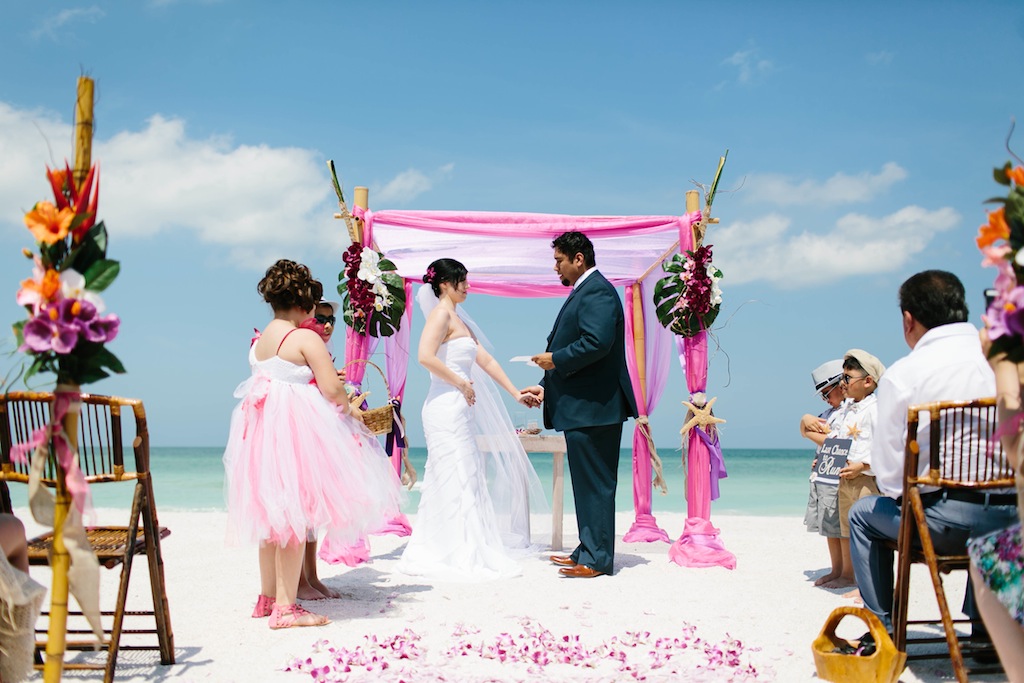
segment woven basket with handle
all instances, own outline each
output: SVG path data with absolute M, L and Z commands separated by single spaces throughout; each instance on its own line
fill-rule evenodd
M 384 406 L 369 409 L 363 412 L 363 420 L 368 429 L 376 435 L 388 434 L 391 430 L 393 423 L 393 406 L 390 402 L 392 398 L 385 374 L 378 366 L 369 360 L 356 359 L 345 364 L 346 368 L 354 363 L 361 363 L 373 367 L 380 375 L 384 383 L 385 389 L 388 395 L 388 401 Z

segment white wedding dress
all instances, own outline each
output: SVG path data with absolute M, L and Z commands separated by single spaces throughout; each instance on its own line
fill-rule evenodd
M 537 550 L 530 542 L 530 504 L 538 513 L 548 506 L 540 482 L 518 440 L 508 415 L 489 378 L 475 363 L 478 343 L 471 337 L 460 337 L 441 344 L 437 354 L 446 366 L 461 376 L 473 380 L 478 400 L 470 407 L 460 389 L 434 376 L 421 413 L 428 452 L 420 500 L 409 541 L 398 566 L 400 572 L 431 579 L 455 581 L 481 581 L 516 576 L 522 572 L 516 557 Z

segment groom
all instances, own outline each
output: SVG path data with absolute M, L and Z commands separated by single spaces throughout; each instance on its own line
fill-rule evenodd
M 560 575 L 576 578 L 588 578 L 613 573 L 615 533 L 615 500 L 620 441 L 624 420 L 638 415 L 625 362 L 624 317 L 622 305 L 616 290 L 596 268 L 593 244 L 583 233 L 573 231 L 562 234 L 552 242 L 556 270 L 563 285 L 574 287 L 559 313 L 549 337 L 546 351 L 531 358 L 546 372 L 541 384 L 527 389 L 543 401 L 544 426 L 564 433 L 573 488 L 580 543 L 570 556 L 551 556 L 551 562 L 561 566 Z

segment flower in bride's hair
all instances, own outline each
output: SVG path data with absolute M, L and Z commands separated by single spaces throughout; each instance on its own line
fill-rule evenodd
M 432 267 L 428 267 L 428 268 L 424 277 L 423 280 L 426 283 L 433 283 L 436 275 L 435 271 Z

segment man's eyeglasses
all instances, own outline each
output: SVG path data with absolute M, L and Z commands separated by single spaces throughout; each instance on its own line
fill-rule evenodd
M 846 374 L 843 374 L 841 380 L 842 383 L 849 384 L 855 383 L 855 382 L 866 379 L 868 375 L 857 377 Z
M 336 317 L 333 315 L 329 315 L 315 314 L 314 317 L 317 322 L 323 325 L 329 324 L 334 325 L 336 321 Z

